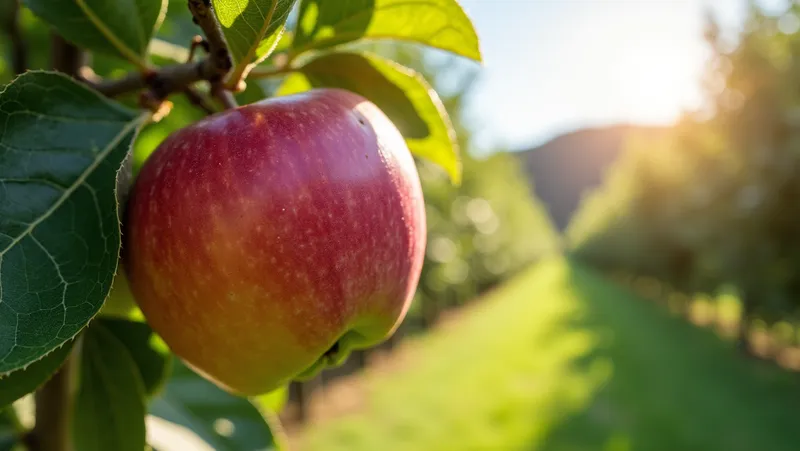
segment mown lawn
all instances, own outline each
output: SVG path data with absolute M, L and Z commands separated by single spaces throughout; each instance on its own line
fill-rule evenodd
M 665 314 L 658 306 L 636 298 L 591 273 L 558 259 L 543 263 L 468 310 L 456 321 L 414 342 L 405 362 L 392 372 L 368 373 L 364 380 L 367 394 L 365 404 L 356 412 L 311 426 L 302 436 L 300 451 L 381 451 L 556 450 L 775 451 L 800 449 L 800 388 L 796 375 L 738 357 L 730 344 L 722 342 L 713 335 Z

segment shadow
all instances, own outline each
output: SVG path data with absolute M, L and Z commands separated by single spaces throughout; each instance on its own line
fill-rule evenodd
M 587 375 L 597 372 L 598 366 L 606 368 L 606 376 L 594 386 L 583 400 L 565 408 L 544 435 L 524 449 L 542 451 L 593 450 L 624 451 L 722 450 L 727 451 L 774 451 L 799 449 L 800 432 L 795 419 L 800 393 L 797 377 L 770 364 L 741 358 L 736 352 L 735 343 L 723 341 L 711 331 L 695 327 L 679 318 L 669 316 L 662 307 L 642 300 L 608 283 L 589 271 L 573 265 L 569 269 L 567 285 L 580 305 L 579 314 L 569 320 L 573 328 L 587 331 L 595 337 L 595 346 L 568 364 L 571 373 Z

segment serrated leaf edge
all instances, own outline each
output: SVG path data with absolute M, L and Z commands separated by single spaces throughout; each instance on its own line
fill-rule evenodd
M 259 45 L 264 38 L 271 24 L 274 15 L 281 0 L 272 0 L 272 5 L 265 18 L 264 23 L 257 34 L 257 38 L 249 48 L 247 53 L 241 61 L 238 61 L 236 66 L 232 72 L 229 78 L 230 83 L 235 85 L 247 75 L 248 70 L 266 58 L 277 45 L 283 32 L 286 26 L 282 26 L 278 33 L 278 37 L 270 50 L 265 53 L 262 57 L 257 60 L 255 59 L 257 50 Z
M 456 157 L 456 167 L 454 171 L 448 170 L 437 163 L 431 162 L 446 171 L 452 183 L 455 186 L 460 186 L 462 175 L 462 165 L 460 157 L 461 152 L 457 137 L 448 112 L 435 89 L 428 82 L 422 74 L 415 70 L 378 54 L 366 51 L 354 51 L 342 52 L 330 51 L 323 54 L 317 58 L 338 54 L 348 54 L 361 56 L 370 61 L 375 60 L 387 65 L 402 74 L 413 78 L 424 88 L 427 94 L 437 111 L 447 130 L 447 136 L 453 151 Z M 302 73 L 303 67 L 297 70 Z M 412 140 L 404 138 L 407 142 Z
M 0 89 L 0 98 L 12 86 L 16 83 L 25 78 L 42 75 L 60 77 L 72 83 L 77 87 L 92 94 L 100 101 L 106 104 L 106 105 L 119 111 L 135 117 L 135 111 L 130 109 L 111 99 L 103 95 L 99 92 L 61 72 L 55 71 L 36 69 L 32 69 L 18 75 L 7 84 Z
M 98 92 L 82 84 L 76 82 L 70 77 L 62 73 L 42 70 L 30 70 L 22 74 L 20 74 L 0 91 L 0 98 L 12 84 L 21 79 L 31 76 L 43 74 L 51 76 L 61 77 L 66 80 L 72 82 L 77 86 L 95 95 L 97 99 L 105 103 L 110 107 L 127 113 L 132 114 L 132 111 L 109 99 Z M 62 347 L 70 341 L 79 337 L 99 314 L 101 309 L 98 309 L 94 316 L 88 320 L 86 324 L 81 328 L 71 337 L 44 354 L 37 359 L 32 360 L 23 366 L 6 372 L 0 372 L 0 378 L 5 377 L 17 371 L 26 369 L 31 365 L 41 360 Z M 130 123 L 124 128 L 129 130 L 124 133 L 120 133 L 120 137 L 124 136 L 132 130 L 135 132 L 134 141 L 141 127 L 152 115 L 150 112 L 143 112 L 138 117 L 134 116 Z M 0 265 L 2 262 L 2 255 L 10 249 L 11 245 L 0 253 Z M 114 276 L 116 276 L 119 266 L 118 264 L 114 270 Z M 110 146 L 105 153 L 109 153 L 115 146 Z M 117 181 L 119 174 L 119 168 L 114 179 Z M 118 143 L 122 138 L 114 139 Z M 110 292 L 110 288 L 106 295 L 106 300 Z M 56 209 L 51 209 L 50 214 Z M 89 176 L 86 173 L 84 179 Z M 60 199 L 61 203 L 65 200 Z M 116 259 L 119 260 L 119 254 Z
M 449 115 L 438 93 L 428 82 L 422 74 L 398 63 L 390 60 L 385 60 L 391 65 L 409 70 L 421 85 L 425 87 L 428 94 L 447 130 L 447 135 L 456 158 L 456 166 L 453 172 L 445 169 L 454 186 L 460 186 L 462 177 L 462 171 L 461 150 L 456 133 Z
M 0 264 L 2 264 L 2 257 L 13 247 L 28 235 L 31 235 L 35 228 L 45 220 L 49 218 L 66 200 L 75 190 L 77 190 L 94 171 L 110 152 L 130 133 L 135 131 L 144 121 L 149 115 L 148 113 L 142 115 L 125 125 L 120 132 L 106 147 L 96 154 L 96 158 L 62 194 L 43 214 L 33 221 L 16 237 L 4 249 L 0 249 Z
M 57 368 L 43 380 L 32 390 L 25 395 L 27 395 L 36 391 L 50 381 L 55 375 L 63 367 L 67 360 L 71 358 L 76 351 L 76 344 L 78 340 L 73 337 L 57 346 L 37 360 L 30 362 L 23 367 L 0 375 L 0 381 L 14 373 L 25 371 L 32 365 L 40 361 L 69 344 L 73 347 L 66 355 Z M 4 406 L 0 405 L 0 409 L 10 406 L 11 404 Z M 17 399 L 17 400 L 22 399 L 22 397 Z
M 460 157 L 461 151 L 455 131 L 450 117 L 437 91 L 430 84 L 421 73 L 397 62 L 374 53 L 364 51 L 360 53 L 368 59 L 373 59 L 378 60 L 392 67 L 399 72 L 416 79 L 419 84 L 424 87 L 427 94 L 437 111 L 447 130 L 447 135 L 456 158 L 456 167 L 454 172 L 445 169 L 454 185 L 459 186 L 461 182 L 462 172 L 462 165 Z
M 27 370 L 30 366 L 42 360 L 47 357 L 51 354 L 59 350 L 68 344 L 73 341 L 74 337 L 69 339 L 58 345 L 38 359 L 28 363 L 24 366 L 11 371 L 0 374 L 0 381 L 14 373 Z M 42 384 L 42 385 L 49 380 L 52 376 L 46 379 Z M 67 358 L 70 357 L 68 353 Z M 74 342 L 72 345 L 74 346 Z
M 355 33 L 341 33 L 335 36 L 337 38 L 331 37 L 309 42 L 296 48 L 291 45 L 290 60 L 294 59 L 305 52 L 312 51 L 320 47 L 326 47 L 328 43 L 338 41 L 343 36 L 351 40 L 337 44 L 332 45 L 329 47 L 334 48 L 351 44 L 355 41 L 366 42 L 385 40 L 393 40 L 411 42 L 438 49 L 469 59 L 478 63 L 483 64 L 483 57 L 479 38 L 473 22 L 471 18 L 466 12 L 458 0 L 452 0 L 458 7 L 470 23 L 471 33 L 475 38 L 477 43 L 476 49 L 477 53 L 476 58 L 462 53 L 429 44 L 421 38 L 402 37 L 388 34 L 375 34 L 365 37 Z M 298 17 L 296 28 L 301 26 L 301 21 Z M 345 20 L 351 20 L 356 16 L 351 16 Z

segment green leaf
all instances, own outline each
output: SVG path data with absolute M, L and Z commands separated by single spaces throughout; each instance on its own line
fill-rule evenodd
M 391 39 L 409 41 L 448 51 L 478 61 L 482 60 L 478 36 L 469 18 L 456 0 L 352 0 L 348 1 L 314 0 L 302 0 L 293 46 L 295 55 L 314 49 L 323 49 L 363 39 Z
M 161 390 L 169 374 L 172 361 L 172 356 L 168 348 L 146 323 L 116 318 L 102 318 L 98 322 L 115 336 L 126 349 L 136 364 L 141 376 L 146 396 L 152 396 Z
M 241 76 L 246 74 L 252 66 L 264 60 L 274 49 L 278 43 L 284 30 L 286 21 L 296 0 L 213 0 L 214 11 L 222 28 L 232 56 L 237 65 L 234 71 L 234 76 Z
M 26 448 L 17 448 L 19 442 L 16 436 L 12 435 L 4 434 L 0 434 L 0 451 L 13 451 L 16 449 L 22 450 Z
M 246 399 L 229 394 L 196 374 L 176 359 L 172 376 L 163 392 L 152 402 L 150 410 L 151 414 L 189 429 L 217 451 L 236 451 L 244 449 L 273 450 L 277 448 L 272 431 L 258 409 Z
M 359 94 L 375 103 L 390 119 L 405 137 L 410 150 L 417 156 L 432 161 L 445 169 L 455 185 L 460 183 L 461 171 L 457 141 L 445 108 L 437 94 L 421 75 L 410 69 L 374 54 L 345 52 L 324 54 L 300 68 L 301 73 L 288 77 L 278 93 L 284 95 L 318 87 L 333 87 L 345 89 Z
M 22 444 L 20 439 L 27 430 L 22 426 L 15 410 L 13 406 L 7 406 L 0 409 L 0 451 L 15 451 L 13 450 L 23 451 L 27 449 Z
M 68 356 L 72 349 L 73 342 L 69 342 L 49 354 L 40 360 L 28 366 L 27 368 L 15 371 L 0 379 L 0 408 L 7 406 L 35 390 L 50 378 L 61 366 Z
M 28 72 L 9 84 L 0 95 L 0 210 L 0 374 L 20 369 L 42 358 L 75 336 L 101 308 L 116 271 L 120 246 L 120 231 L 115 193 L 117 172 L 144 117 L 139 116 L 63 75 L 43 72 Z
M 157 31 L 156 37 L 163 39 L 173 44 L 184 46 L 188 46 L 191 42 L 192 38 L 198 34 L 200 30 L 193 22 L 193 17 L 191 12 L 187 5 L 187 0 L 169 0 L 169 13 Z M 151 46 L 151 52 L 155 51 Z
M 62 36 L 80 46 L 92 51 L 118 55 L 141 67 L 146 66 L 146 58 L 150 40 L 166 14 L 168 0 L 23 0 L 25 5 L 37 15 L 56 29 Z
M 74 419 L 73 430 L 76 449 L 83 451 L 142 451 L 145 446 L 145 417 L 146 413 L 144 388 L 141 376 L 133 359 L 125 346 L 102 323 L 93 323 L 83 338 L 80 369 L 79 388 L 74 407 Z

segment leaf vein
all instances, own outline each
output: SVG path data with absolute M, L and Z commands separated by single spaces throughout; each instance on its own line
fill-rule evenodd
M 86 15 L 89 20 L 111 43 L 123 56 L 142 70 L 148 69 L 147 65 L 138 54 L 118 39 L 118 38 L 96 14 L 88 6 L 84 0 L 75 0 L 76 4 Z
M 17 244 L 26 236 L 32 233 L 37 226 L 52 215 L 87 178 L 100 164 L 109 153 L 129 134 L 142 122 L 144 116 L 140 116 L 140 118 L 132 121 L 123 128 L 117 136 L 103 149 L 97 154 L 93 162 L 81 173 L 76 181 L 55 201 L 51 207 L 29 225 L 26 229 L 4 248 L 0 252 L 0 256 L 4 255 L 10 249 Z

